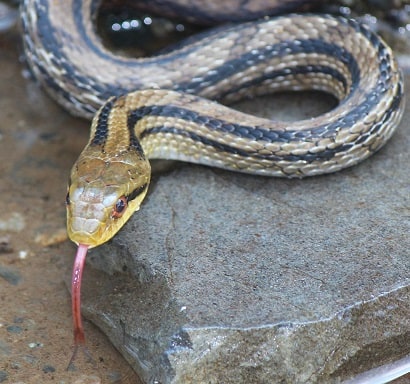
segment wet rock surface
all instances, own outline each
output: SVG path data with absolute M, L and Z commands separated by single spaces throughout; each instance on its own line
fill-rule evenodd
M 193 165 L 179 165 L 171 172 L 155 176 L 147 201 L 112 242 L 91 251 L 83 289 L 85 306 L 84 314 L 103 330 L 147 383 L 207 383 L 336 382 L 385 363 L 394 361 L 410 353 L 410 310 L 409 205 L 410 191 L 409 168 L 409 131 L 410 111 L 407 110 L 400 128 L 385 148 L 360 165 L 336 174 L 300 180 L 273 179 L 232 173 Z M 286 116 L 295 116 L 295 105 L 280 106 L 281 98 L 277 98 L 273 105 Z M 295 98 L 296 108 L 311 115 L 321 111 L 305 111 L 310 97 Z M 254 102 L 251 109 L 265 115 L 268 107 Z M 317 99 L 320 107 L 327 100 Z

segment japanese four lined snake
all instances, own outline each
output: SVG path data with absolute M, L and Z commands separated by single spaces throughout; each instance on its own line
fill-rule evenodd
M 399 122 L 404 108 L 403 87 L 400 71 L 389 47 L 365 26 L 354 21 L 327 15 L 310 14 L 267 17 L 262 16 L 307 1 L 295 0 L 266 2 L 262 0 L 190 1 L 191 17 L 201 16 L 206 20 L 226 20 L 229 6 L 234 19 L 257 17 L 257 21 L 231 24 L 203 33 L 172 51 L 149 58 L 135 59 L 116 56 L 103 47 L 95 33 L 93 23 L 99 0 L 25 0 L 21 6 L 24 42 L 27 60 L 35 75 L 55 99 L 74 114 L 93 119 L 89 142 L 72 169 L 67 197 L 67 225 L 69 237 L 79 246 L 73 273 L 73 305 L 76 346 L 85 343 L 79 308 L 81 275 L 87 249 L 101 244 L 110 239 L 139 207 L 147 192 L 150 180 L 150 165 L 148 159 L 175 159 L 265 176 L 300 177 L 334 172 L 360 162 L 381 148 L 391 136 Z M 211 100 L 229 103 L 245 98 L 285 90 L 320 90 L 331 94 L 339 100 L 338 106 L 325 114 L 308 120 L 287 123 L 251 116 L 226 107 Z M 163 4 L 169 13 L 183 14 L 187 1 L 147 0 L 139 3 Z

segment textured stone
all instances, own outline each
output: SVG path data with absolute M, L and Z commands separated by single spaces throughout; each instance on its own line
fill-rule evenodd
M 336 174 L 302 180 L 273 179 L 233 173 L 199 166 L 178 164 L 176 170 L 155 176 L 147 199 L 140 210 L 112 242 L 91 251 L 84 279 L 84 314 L 103 330 L 147 383 L 300 383 L 337 382 L 410 353 L 410 312 L 409 203 L 410 191 L 409 168 L 409 134 L 410 110 L 407 111 L 401 127 L 386 147 L 370 159 L 355 167 Z M 296 117 L 294 105 L 281 105 L 285 97 L 274 99 L 273 108 Z M 312 96 L 293 99 L 297 110 L 303 110 Z

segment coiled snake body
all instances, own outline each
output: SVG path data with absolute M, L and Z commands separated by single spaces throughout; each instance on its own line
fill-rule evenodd
M 87 248 L 96 246 L 110 239 L 139 207 L 147 191 L 150 179 L 149 158 L 175 159 L 267 176 L 300 177 L 333 172 L 357 163 L 381 148 L 391 136 L 401 117 L 403 109 L 403 87 L 399 70 L 390 48 L 365 26 L 353 21 L 325 15 L 294 15 L 261 19 L 257 21 L 231 25 L 213 30 L 169 53 L 145 59 L 132 59 L 115 56 L 103 48 L 95 34 L 91 22 L 99 2 L 72 0 L 25 0 L 22 6 L 22 15 L 26 55 L 34 73 L 52 96 L 74 114 L 89 118 L 97 111 L 93 120 L 89 143 L 72 169 L 67 200 L 67 220 L 69 237 L 85 252 Z M 206 99 L 218 100 L 227 103 L 246 97 L 285 90 L 307 90 L 320 90 L 334 95 L 339 101 L 338 107 L 314 119 L 292 123 L 276 122 L 244 114 Z M 257 0 L 241 2 L 250 11 Z

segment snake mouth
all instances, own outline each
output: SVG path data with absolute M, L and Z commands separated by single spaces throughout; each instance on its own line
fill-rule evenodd
M 97 234 L 91 235 L 93 234 L 82 232 L 73 232 L 69 230 L 68 231 L 71 242 L 72 240 L 76 245 L 80 246 L 80 245 L 88 247 L 88 249 L 93 248 L 99 245 L 100 245 L 101 241 Z
M 101 241 L 101 235 L 103 224 L 100 217 L 95 217 L 88 215 L 88 217 L 84 217 L 84 215 L 80 215 L 73 209 L 68 209 L 67 220 L 67 230 L 69 237 L 72 241 L 78 245 L 82 244 L 90 247 L 94 247 L 98 245 Z

